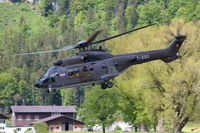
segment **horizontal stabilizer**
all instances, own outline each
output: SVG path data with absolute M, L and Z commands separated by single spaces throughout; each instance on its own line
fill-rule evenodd
M 176 55 L 177 56 L 169 57 L 161 59 L 163 62 L 168 63 L 178 59 L 179 57 L 180 59 L 180 57 Z

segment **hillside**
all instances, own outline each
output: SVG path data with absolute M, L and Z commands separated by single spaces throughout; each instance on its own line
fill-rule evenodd
M 19 21 L 23 21 L 22 19 L 26 20 L 26 22 L 33 26 L 36 26 L 36 24 L 34 24 L 34 20 L 39 19 L 44 19 L 41 16 L 40 17 L 34 7 L 27 4 L 12 4 L 4 3 L 0 3 L 0 10 L 2 13 L 0 15 L 0 25 L 1 29 L 4 29 L 6 27 L 15 27 L 21 22 Z

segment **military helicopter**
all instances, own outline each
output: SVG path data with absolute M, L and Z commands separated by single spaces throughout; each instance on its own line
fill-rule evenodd
M 113 86 L 112 79 L 119 75 L 132 65 L 136 65 L 155 60 L 161 60 L 167 63 L 172 62 L 180 57 L 176 55 L 187 36 L 183 35 L 177 34 L 173 40 L 167 48 L 155 50 L 132 53 L 117 55 L 113 55 L 109 53 L 101 47 L 98 49 L 88 49 L 89 46 L 99 43 L 104 42 L 129 33 L 135 31 L 154 25 L 155 24 L 151 24 L 138 28 L 104 39 L 98 41 L 94 41 L 101 31 L 97 31 L 92 37 L 87 40 L 82 41 L 78 42 L 76 46 L 68 46 L 62 49 L 47 51 L 27 53 L 17 54 L 13 56 L 26 55 L 30 55 L 48 53 L 63 51 L 74 49 L 78 49 L 79 52 L 76 53 L 76 56 L 65 58 L 55 61 L 53 66 L 49 67 L 43 76 L 35 83 L 35 87 L 47 89 L 49 91 L 53 89 L 76 87 L 83 85 L 94 84 L 100 84 L 102 89 L 110 88 Z

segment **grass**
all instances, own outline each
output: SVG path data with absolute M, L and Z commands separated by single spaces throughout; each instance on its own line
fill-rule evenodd
M 26 3 L 14 4 L 4 3 L 0 3 L 0 27 L 1 31 L 6 28 L 9 27 L 16 27 L 16 25 L 19 25 L 20 21 L 20 20 L 24 20 L 27 24 L 31 25 L 31 27 L 37 27 L 38 25 L 42 25 L 44 26 L 45 21 L 43 17 L 39 15 L 37 10 L 32 6 Z
M 4 3 L 0 3 L 0 13 L 1 11 L 0 18 L 0 26 L 1 28 L 14 25 L 18 22 L 21 17 L 22 16 L 28 19 L 29 21 L 34 15 L 35 17 L 35 13 L 30 9 L 28 5 L 24 4 L 12 4 Z
M 74 132 L 76 131 L 72 132 L 68 131 L 69 132 L 57 132 L 60 133 L 103 133 L 101 132 Z M 118 131 L 114 131 L 112 132 L 105 132 L 108 133 L 136 133 L 134 132 L 128 132 Z M 141 133 L 141 132 L 140 131 L 140 133 Z
M 200 133 L 200 131 L 191 131 L 192 128 L 196 128 L 200 129 L 200 124 L 196 123 L 189 123 L 191 122 L 187 123 L 187 125 L 183 128 L 183 132 L 186 133 L 190 133 L 190 132 L 194 133 L 192 132 L 196 133 L 198 133 L 196 132 Z
M 183 128 L 182 132 L 183 130 L 183 133 L 200 133 L 200 131 L 191 131 L 192 128 L 196 128 L 195 127 L 200 129 L 200 124 L 193 123 L 189 123 Z M 129 132 L 117 131 L 113 131 L 111 132 L 105 132 L 108 133 L 137 133 L 135 132 Z M 70 131 L 66 132 L 58 132 L 61 133 L 91 133 L 89 132 L 73 132 Z M 93 133 L 103 133 L 101 132 L 90 132 Z M 156 132 L 150 132 L 153 133 L 158 133 Z M 170 133 L 169 131 L 168 133 Z

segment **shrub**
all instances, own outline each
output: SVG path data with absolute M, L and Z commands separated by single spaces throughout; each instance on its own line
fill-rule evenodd
M 33 127 L 35 128 L 36 132 L 37 133 L 48 133 L 48 125 L 45 123 L 36 123 L 36 125 L 35 123 Z
M 121 127 L 117 126 L 116 126 L 114 130 L 117 131 L 122 130 Z

